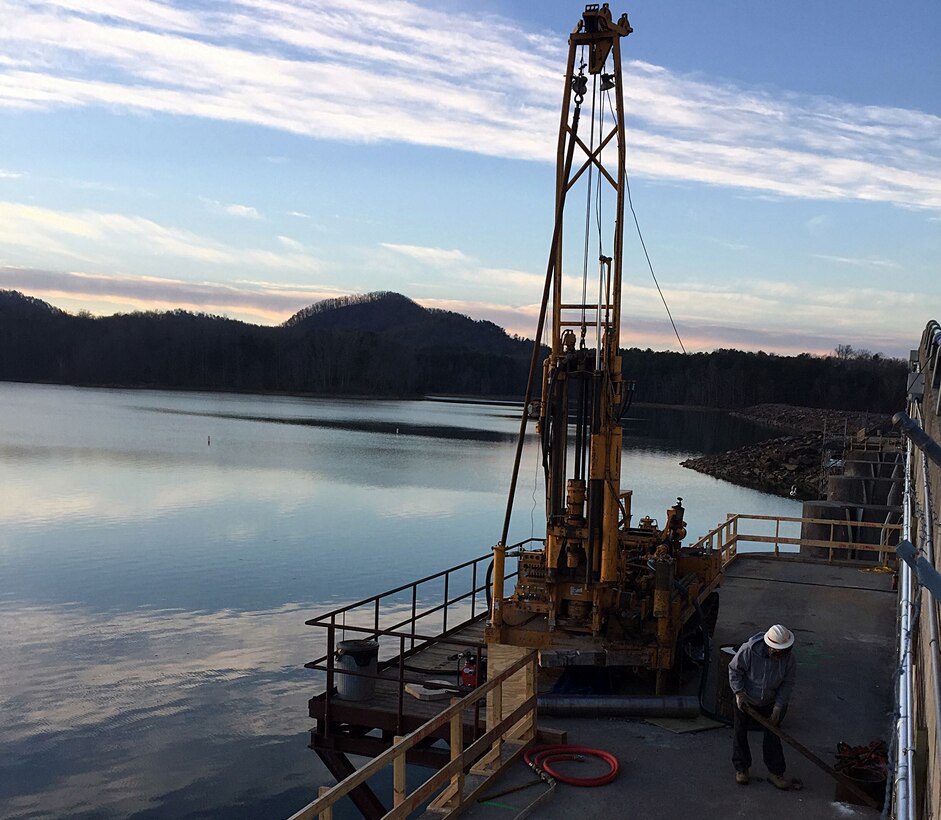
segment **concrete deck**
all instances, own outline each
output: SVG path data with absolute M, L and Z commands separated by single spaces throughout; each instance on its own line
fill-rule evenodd
M 716 646 L 738 643 L 775 622 L 783 623 L 795 632 L 798 681 L 783 728 L 825 761 L 832 764 L 837 743 L 842 740 L 856 746 L 878 738 L 888 740 L 892 720 L 895 602 L 890 575 L 869 573 L 857 568 L 804 563 L 741 555 L 729 569 L 720 592 L 720 611 L 715 638 Z M 834 802 L 835 782 L 797 752 L 785 746 L 789 775 L 803 780 L 803 791 L 780 792 L 764 779 L 760 732 L 752 733 L 753 781 L 747 786 L 736 785 L 731 760 L 731 728 L 724 727 L 680 735 L 643 721 L 543 718 L 539 724 L 567 731 L 568 742 L 607 750 L 617 756 L 621 765 L 619 777 L 606 787 L 587 789 L 561 785 L 529 815 L 542 819 L 582 820 L 623 817 L 670 820 L 677 818 L 877 818 L 876 810 Z M 541 785 L 470 807 L 464 816 L 477 820 L 512 817 L 546 791 Z M 533 773 L 521 763 L 492 785 L 490 794 L 530 780 Z M 603 764 L 570 762 L 568 771 L 579 776 L 600 772 Z

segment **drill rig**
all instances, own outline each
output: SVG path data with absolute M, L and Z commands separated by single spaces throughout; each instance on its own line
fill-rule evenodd
M 494 550 L 493 601 L 487 636 L 488 643 L 538 649 L 541 666 L 592 665 L 654 670 L 658 695 L 666 690 L 668 672 L 678 664 L 681 642 L 695 630 L 715 627 L 721 566 L 718 553 L 683 547 L 686 529 L 682 499 L 667 510 L 663 525 L 647 516 L 632 525 L 631 492 L 621 490 L 622 417 L 632 394 L 634 384 L 623 379 L 619 349 L 624 215 L 626 196 L 624 115 L 620 43 L 632 30 L 626 14 L 615 22 L 607 5 L 588 5 L 570 38 L 557 153 L 555 224 L 502 538 Z M 503 594 L 508 531 L 528 417 L 538 408 L 536 430 L 545 478 L 547 526 L 541 549 L 517 548 L 518 574 L 513 594 Z M 572 258 L 563 240 L 573 220 L 566 217 L 565 205 L 577 183 L 587 190 L 583 237 L 577 246 L 582 276 L 562 275 Z M 551 318 L 548 358 L 542 364 L 540 401 L 532 401 L 547 313 Z M 597 239 L 597 269 L 591 261 L 593 284 L 589 287 L 589 247 Z

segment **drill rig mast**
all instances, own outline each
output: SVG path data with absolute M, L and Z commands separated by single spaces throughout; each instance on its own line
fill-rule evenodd
M 489 643 L 540 649 L 540 665 L 613 665 L 656 670 L 658 694 L 665 688 L 666 672 L 675 666 L 680 637 L 715 617 L 720 569 L 718 555 L 682 548 L 686 534 L 682 498 L 668 510 L 663 527 L 647 516 L 631 527 L 631 491 L 621 492 L 622 416 L 634 386 L 621 377 L 620 339 L 623 226 L 626 195 L 624 115 L 620 43 L 632 30 L 625 14 L 615 22 L 607 5 L 588 5 L 570 38 L 558 144 L 555 221 L 544 292 L 503 535 L 495 550 L 492 615 L 487 634 Z M 537 429 L 545 477 L 547 528 L 542 549 L 518 549 L 518 581 L 512 595 L 504 597 L 504 574 L 510 516 L 537 367 L 538 352 L 547 314 L 551 314 L 550 354 L 543 364 Z M 563 274 L 568 258 L 564 241 L 567 197 L 577 184 L 587 188 L 582 279 Z M 597 239 L 597 282 L 588 288 L 589 239 Z M 603 214 L 603 203 L 614 200 L 613 214 Z M 590 125 L 579 133 L 586 107 Z

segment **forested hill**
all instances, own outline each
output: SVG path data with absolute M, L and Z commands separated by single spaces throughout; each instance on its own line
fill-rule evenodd
M 182 311 L 137 313 L 104 317 L 70 314 L 15 291 L 0 291 L 0 380 L 91 385 L 384 396 L 451 394 L 490 396 L 521 396 L 525 387 L 532 342 L 511 337 L 495 324 L 446 311 L 430 310 L 396 293 L 379 293 L 329 300 L 305 308 L 279 327 L 258 326 L 219 317 Z M 733 407 L 770 403 L 890 412 L 898 410 L 905 391 L 905 363 L 843 348 L 840 356 L 822 358 L 808 355 L 788 357 L 728 350 L 689 355 L 635 349 L 624 351 L 624 377 L 637 381 L 636 402 Z
M 74 384 L 219 390 L 390 396 L 414 396 L 432 392 L 477 395 L 517 395 L 524 391 L 532 343 L 509 337 L 498 325 L 445 311 L 427 309 L 396 293 L 380 293 L 330 300 L 305 308 L 279 327 L 258 326 L 215 316 L 180 311 L 136 313 L 104 317 L 74 316 L 14 291 L 0 291 L 0 380 Z

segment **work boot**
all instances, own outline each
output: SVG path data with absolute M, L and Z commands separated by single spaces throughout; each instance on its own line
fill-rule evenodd
M 736 771 L 735 778 L 736 783 L 740 785 L 746 785 L 750 782 L 750 778 L 748 770 L 742 771 Z
M 783 790 L 787 790 L 790 788 L 790 784 L 782 775 L 778 775 L 773 773 L 769 773 L 768 780 L 777 788 Z

